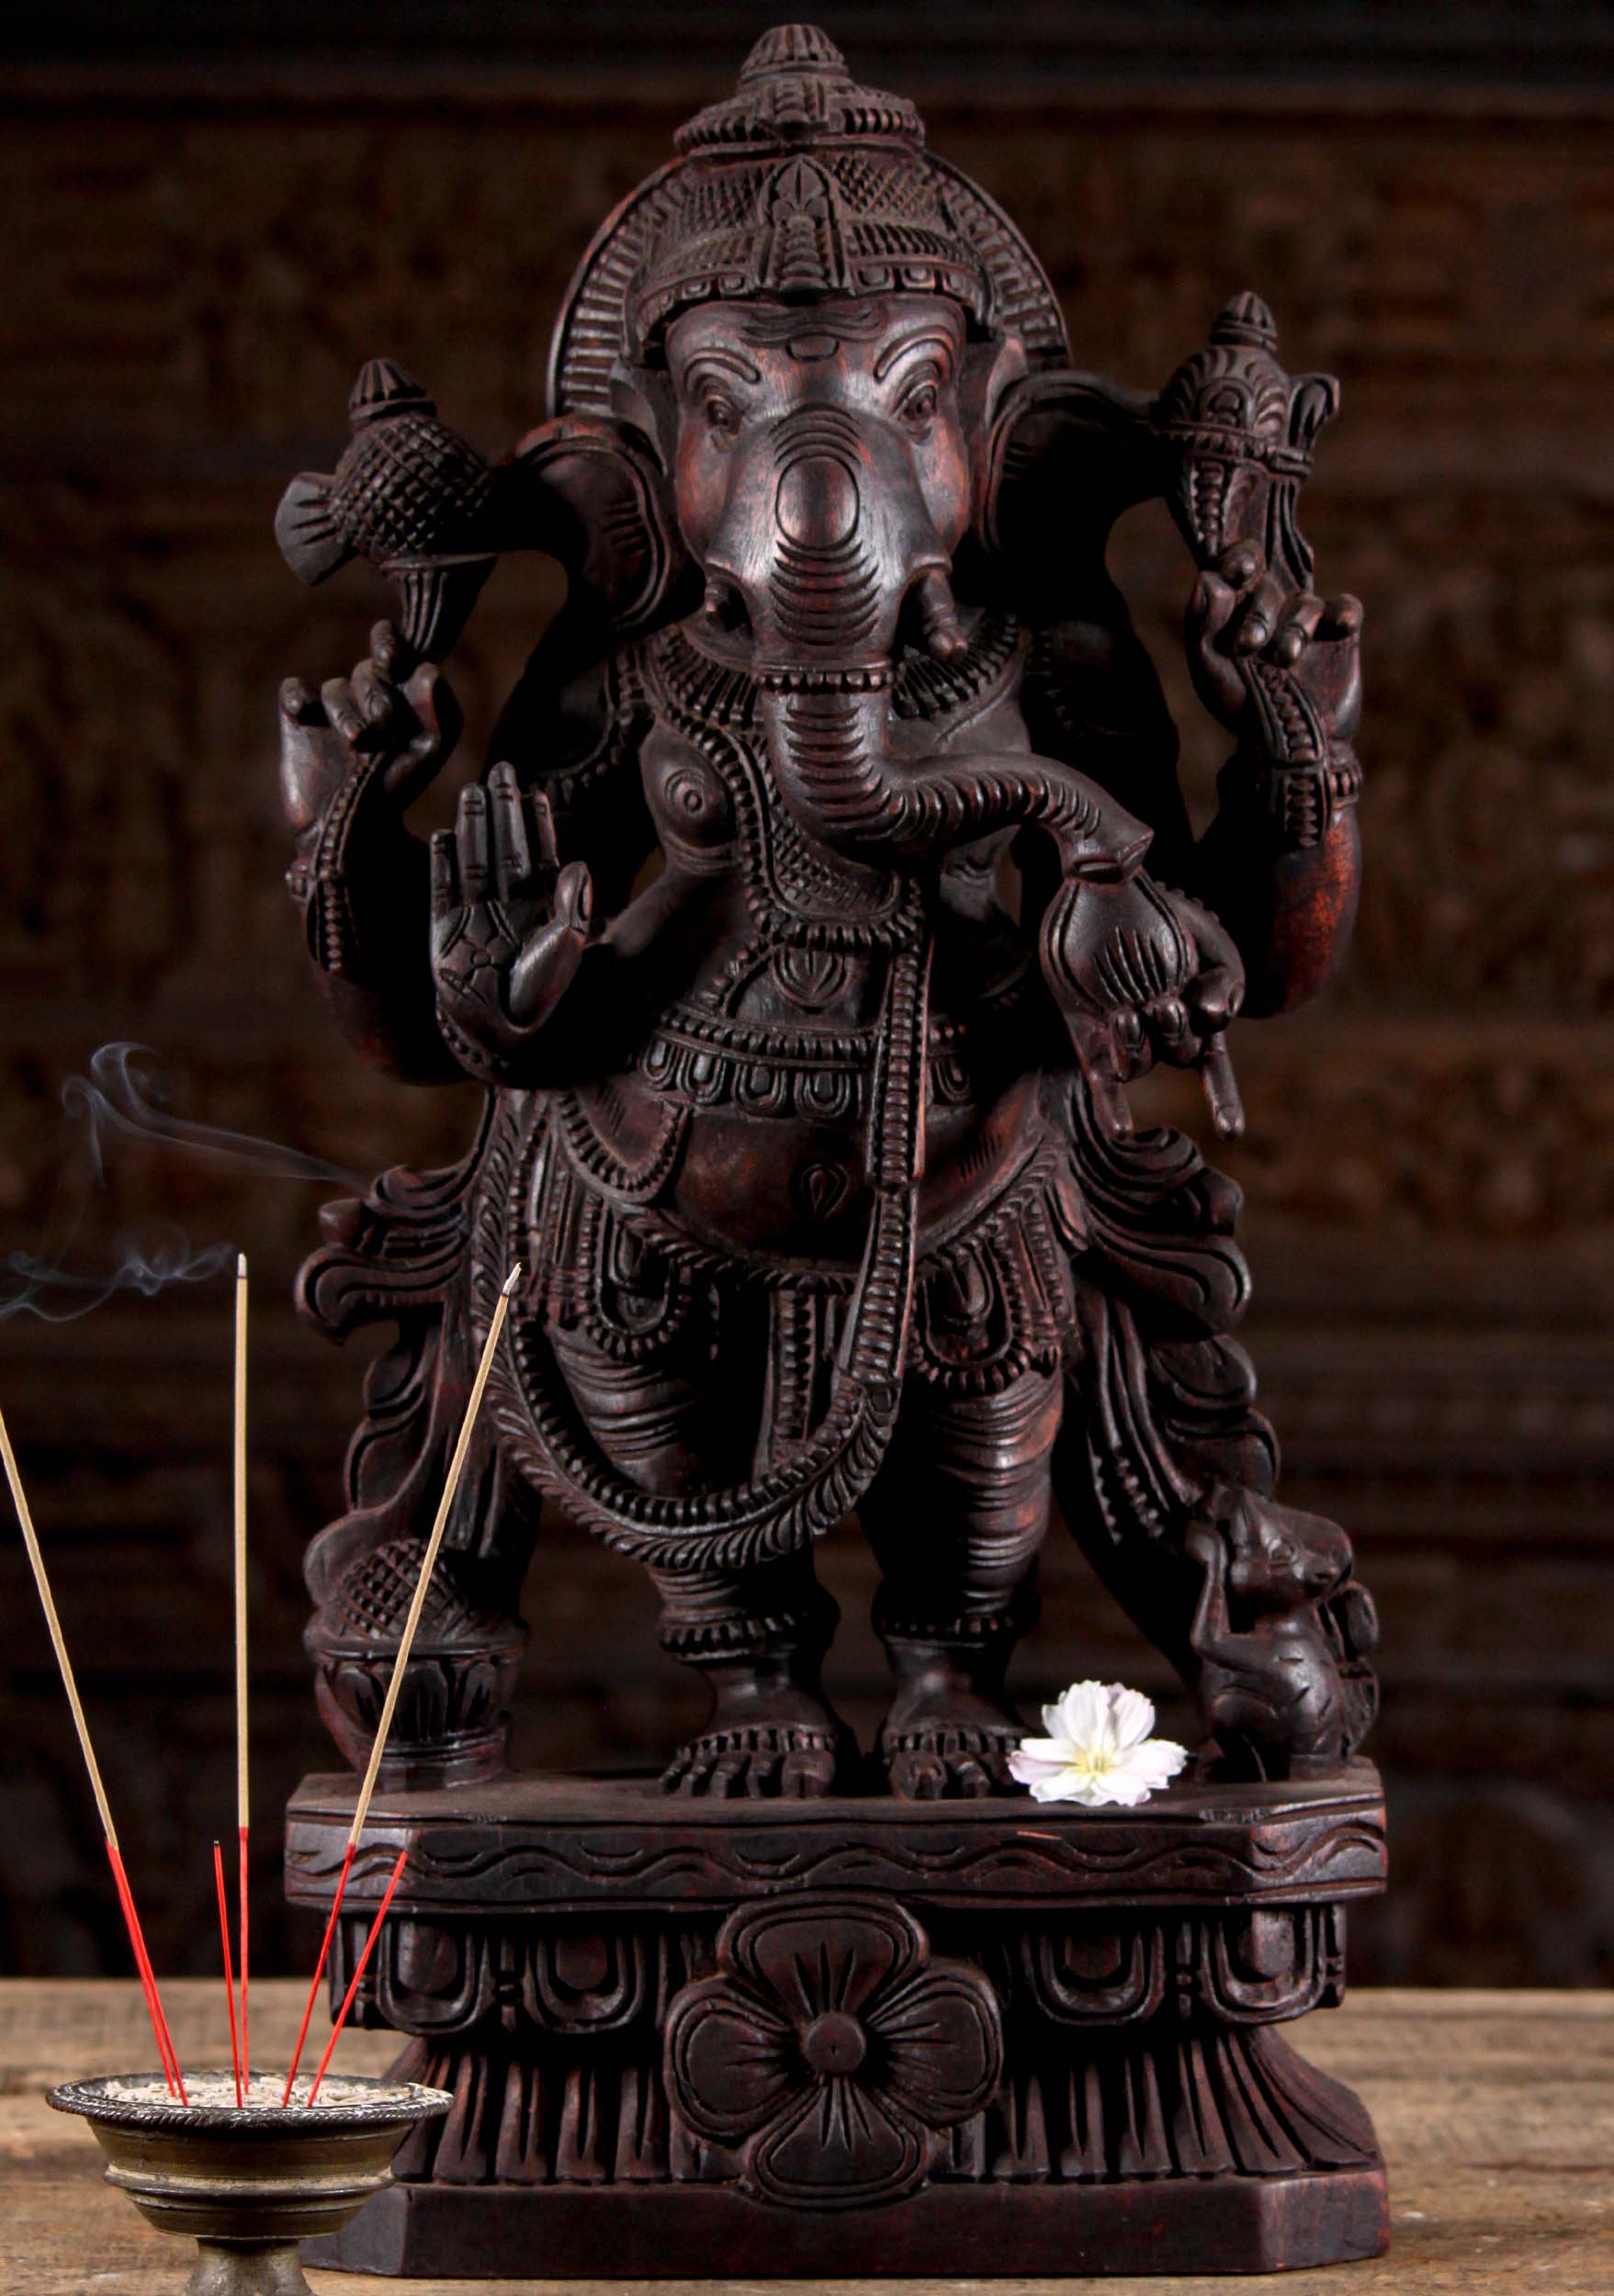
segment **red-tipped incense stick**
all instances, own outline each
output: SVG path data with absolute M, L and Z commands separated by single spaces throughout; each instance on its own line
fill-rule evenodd
M 0 1457 L 10 1489 L 104 1834 L 106 1848 L 146 2000 L 161 2062 L 171 2093 L 182 2102 L 188 2102 L 117 1839 L 116 1831 L 64 1640 L 38 1538 L 4 1416 L 0 1413 Z
M 237 2106 L 243 2103 L 242 2066 L 231 1952 L 230 1930 L 221 1845 L 217 1839 L 214 1843 L 214 1866 L 226 1987 L 232 2067 Z
M 344 1857 L 282 2098 L 283 2106 L 289 2101 L 352 1863 L 375 1788 L 412 1649 L 502 1327 L 522 1271 L 519 1261 L 510 1271 L 495 1307 L 410 1606 L 396 1653 L 389 1685 L 347 1838 Z
M 250 2101 L 251 2072 L 248 2014 L 248 1988 L 247 1980 L 249 1937 L 248 1902 L 249 1897 L 248 1829 L 244 1824 L 239 1828 L 238 1874 L 240 1969 L 240 2009 L 243 2066 Z
M 406 1847 L 399 1855 L 388 1886 L 343 2000 L 330 2040 L 322 2058 L 305 2102 L 309 2107 L 314 2103 L 341 2032 L 353 2005 L 363 1975 L 410 1854 Z
M 319 1987 L 326 1964 L 356 1845 L 355 1835 L 350 1829 L 337 1886 L 327 1922 L 282 2098 L 282 2107 L 288 2105 L 305 2043 Z
M 247 1463 L 247 1412 L 246 1394 L 248 1282 L 246 1255 L 238 1253 L 235 1302 L 235 1345 L 233 1410 L 233 1548 L 237 1746 L 239 1953 L 241 2063 L 250 2098 L 249 1951 L 249 1784 L 246 1550 Z
M 188 2102 L 156 1986 L 156 1982 L 119 1848 L 114 1836 L 108 1836 L 105 1845 L 152 2026 L 161 2065 L 171 2094 L 183 2102 Z

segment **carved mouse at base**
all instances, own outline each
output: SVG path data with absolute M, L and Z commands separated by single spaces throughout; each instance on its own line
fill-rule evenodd
M 1203 1717 L 1216 1737 L 1222 1773 L 1278 1777 L 1317 1775 L 1336 1768 L 1349 1748 L 1348 1710 L 1338 1655 L 1324 1624 L 1321 1607 L 1349 1581 L 1352 1556 L 1345 1532 L 1326 1518 L 1283 1506 L 1247 1490 L 1220 1484 L 1209 1494 L 1205 1515 L 1185 1534 L 1184 1551 L 1204 1568 L 1203 1584 L 1189 1638 L 1201 1665 L 1196 1692 Z

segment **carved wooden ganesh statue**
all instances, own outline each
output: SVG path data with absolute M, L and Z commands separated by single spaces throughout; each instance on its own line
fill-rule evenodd
M 490 467 L 388 361 L 363 370 L 335 474 L 294 480 L 277 527 L 292 568 L 310 581 L 361 554 L 395 583 L 401 608 L 350 677 L 283 690 L 283 792 L 298 846 L 289 883 L 342 1029 L 396 1075 L 486 1087 L 477 1143 L 451 1172 L 389 1174 L 364 1202 L 333 1207 L 301 1296 L 332 1334 L 394 1320 L 349 1461 L 349 1511 L 313 1543 L 309 1566 L 322 1711 L 350 1759 L 368 1742 L 446 1452 L 505 1269 L 526 1270 L 407 1684 L 386 1778 L 414 1788 L 497 1776 L 523 1638 L 518 1593 L 546 1497 L 654 1577 L 664 1648 L 705 1677 L 712 1712 L 662 1781 L 681 1796 L 808 1799 L 867 1790 L 910 1803 L 998 1795 L 1022 1727 L 1004 1690 L 1008 1658 L 1033 1621 L 1037 1558 L 1055 1501 L 1100 1578 L 1200 1696 L 1207 1775 L 1295 1783 L 1339 1771 L 1371 1719 L 1373 1615 L 1339 1529 L 1275 1501 L 1276 1449 L 1231 1330 L 1247 1302 L 1234 1188 L 1175 1131 L 1134 1131 L 1125 1087 L 1156 1063 L 1199 1070 L 1217 1131 L 1241 1130 L 1228 1027 L 1313 996 L 1337 967 L 1356 907 L 1360 605 L 1316 592 L 1294 502 L 1335 386 L 1281 370 L 1266 306 L 1241 295 L 1156 398 L 1074 372 L 1048 282 L 1010 221 L 926 144 L 908 102 L 859 85 L 821 32 L 793 25 L 759 41 L 733 96 L 688 123 L 674 160 L 615 210 L 583 259 L 555 332 L 548 420 Z M 404 816 L 453 748 L 458 720 L 440 668 L 497 557 L 525 549 L 560 559 L 570 594 L 505 706 L 481 777 L 427 849 Z M 1197 693 L 1232 738 L 1215 820 L 1196 840 L 1179 786 L 1173 723 L 1104 560 L 1117 514 L 1149 497 L 1167 501 L 1195 560 L 1186 641 Z M 813 1573 L 813 1541 L 853 1512 L 876 1555 L 893 1695 L 871 1760 L 837 1718 L 820 1676 L 836 1614 Z

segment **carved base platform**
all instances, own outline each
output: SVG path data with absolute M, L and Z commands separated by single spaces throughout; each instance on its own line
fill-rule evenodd
M 399 1847 L 412 1860 L 354 2013 L 411 2035 L 400 2069 L 453 2090 L 455 2109 L 405 2145 L 397 2183 L 309 2258 L 332 2267 L 418 2276 L 1001 2275 L 1279 2270 L 1378 2254 L 1388 2236 L 1383 2172 L 1368 2114 L 1351 2092 L 1306 2064 L 1272 2028 L 1341 1997 L 1346 1906 L 1383 1885 L 1383 1811 L 1376 1772 L 1360 1761 L 1327 1779 L 1290 1786 L 1175 1785 L 1137 1811 L 1089 1813 L 1022 1801 L 733 1803 L 669 1800 L 649 1780 L 514 1776 L 468 1786 L 378 1795 L 344 1903 L 331 1978 L 342 1991 Z M 353 1779 L 306 1780 L 288 1812 L 288 1875 L 293 1902 L 329 1907 L 352 1809 Z

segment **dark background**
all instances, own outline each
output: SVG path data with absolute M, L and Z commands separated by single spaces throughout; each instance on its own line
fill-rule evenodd
M 1345 411 L 1322 445 L 1305 515 L 1325 582 L 1370 606 L 1369 888 L 1351 974 L 1324 1008 L 1236 1033 L 1251 1135 L 1236 1155 L 1259 1297 L 1247 1331 L 1287 1452 L 1285 1495 L 1347 1523 L 1384 1614 L 1385 1716 L 1373 1744 L 1393 1792 L 1394 1894 L 1357 1925 L 1357 1975 L 1396 1982 L 1592 1984 L 1614 1979 L 1614 1348 L 1607 1303 L 1614 1262 L 1614 795 L 1606 758 L 1614 707 L 1614 16 L 1603 6 L 930 5 L 822 12 L 863 75 L 920 97 L 934 143 L 1010 206 L 1051 269 L 1080 364 L 1156 386 L 1233 290 L 1254 286 L 1275 305 L 1290 364 L 1337 371 Z M 273 767 L 277 681 L 346 667 L 382 597 L 359 572 L 308 594 L 280 565 L 269 520 L 289 473 L 330 465 L 357 364 L 385 350 L 430 379 L 449 420 L 494 450 L 540 417 L 546 338 L 572 264 L 609 206 L 665 155 L 677 120 L 724 90 L 770 11 L 740 6 L 60 2 L 7 17 L 0 152 L 5 262 L 1 522 L 0 1252 L 38 1249 L 85 1207 L 72 1265 L 111 1266 L 119 1233 L 159 1221 L 250 1250 L 254 1269 L 253 1563 L 258 1960 L 265 1970 L 312 1958 L 276 1892 L 277 1809 L 300 1769 L 328 1761 L 299 1649 L 301 1545 L 331 1511 L 362 1368 L 295 1325 L 288 1292 L 322 1192 L 231 1164 L 116 1142 L 98 1193 L 60 1095 L 105 1039 L 152 1046 L 179 1114 L 287 1142 L 360 1170 L 451 1152 L 472 1120 L 468 1094 L 414 1094 L 363 1074 L 327 1026 L 285 901 Z M 209 1842 L 232 1824 L 229 1576 L 230 1287 L 218 1278 L 58 1324 L 0 1320 L 0 1397 L 23 1458 L 159 1969 L 210 1968 Z M 0 1965 L 34 1975 L 125 1966 L 93 1818 L 18 1543 L 0 1536 Z M 534 1563 L 520 1753 L 544 1764 L 653 1760 L 697 1710 L 688 1683 L 654 1653 L 640 1574 L 557 1527 Z M 1092 1670 L 1169 1689 L 1055 1535 L 1044 1625 L 1020 1663 L 1031 1696 Z M 1162 514 L 1134 514 L 1116 563 L 1181 709 L 1199 794 L 1218 760 L 1176 667 L 1187 568 Z M 538 564 L 500 569 L 454 670 L 480 726 L 555 601 Z M 833 1681 L 865 1730 L 880 1710 L 867 1561 L 849 1531 L 823 1557 L 846 1611 Z

